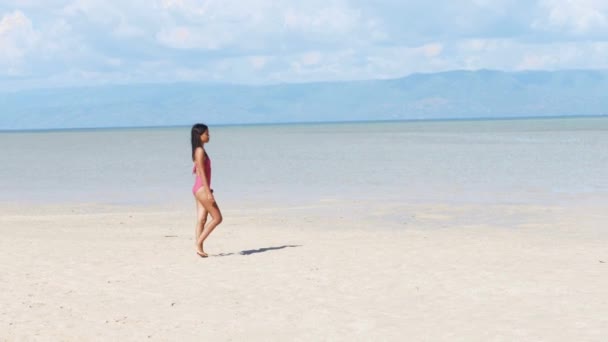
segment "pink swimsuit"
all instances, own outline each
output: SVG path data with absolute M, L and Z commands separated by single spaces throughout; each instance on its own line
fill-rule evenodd
M 204 170 L 207 180 L 207 186 L 210 187 L 211 179 L 211 163 L 210 158 L 206 155 L 205 155 L 203 164 L 204 168 Z M 195 183 L 192 189 L 193 194 L 197 194 L 196 193 L 200 188 L 204 187 L 202 179 L 197 175 L 196 176 Z M 195 164 L 192 173 L 196 175 L 196 164 Z

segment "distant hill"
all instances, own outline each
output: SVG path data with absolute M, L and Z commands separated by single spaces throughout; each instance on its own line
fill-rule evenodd
M 336 121 L 480 118 L 542 116 L 608 115 L 608 71 L 544 71 L 506 72 L 482 70 L 478 71 L 456 71 L 427 74 L 414 74 L 400 79 L 256 86 L 195 84 L 191 83 L 126 85 L 18 91 L 0 93 L 0 130 L 99 127 L 188 125 L 199 121 L 214 124 L 285 122 Z

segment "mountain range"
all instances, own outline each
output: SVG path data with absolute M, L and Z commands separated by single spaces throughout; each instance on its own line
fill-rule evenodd
M 261 85 L 210 84 L 190 83 L 113 85 L 9 91 L 0 92 L 0 130 L 58 129 L 62 128 L 168 126 L 189 125 L 195 122 L 204 122 L 210 124 L 232 124 L 399 120 L 538 117 L 551 116 L 593 116 L 608 115 L 608 70 L 526 71 L 511 72 L 481 70 L 477 71 L 454 71 L 425 74 L 412 74 L 404 78 L 377 80 Z

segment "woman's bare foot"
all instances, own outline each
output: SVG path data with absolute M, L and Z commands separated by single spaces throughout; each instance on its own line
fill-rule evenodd
M 204 258 L 208 257 L 208 254 L 204 252 L 203 247 L 203 242 L 197 241 L 195 245 L 196 251 L 196 252 L 199 256 Z
M 202 246 L 197 246 L 196 251 L 196 252 L 199 256 L 204 258 L 209 256 L 208 255 L 208 254 L 203 251 L 201 247 Z

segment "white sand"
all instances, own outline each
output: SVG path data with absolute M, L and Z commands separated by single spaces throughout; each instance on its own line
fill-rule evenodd
M 326 202 L 314 206 L 295 208 L 224 208 L 225 221 L 211 236 L 205 248 L 213 256 L 204 260 L 196 256 L 193 245 L 194 208 L 166 209 L 148 207 L 54 206 L 28 208 L 5 205 L 0 208 L 0 341 L 47 340 L 59 341 L 118 340 L 212 341 L 279 340 L 316 341 L 606 341 L 608 337 L 608 219 L 603 206 L 566 207 L 385 204 Z

